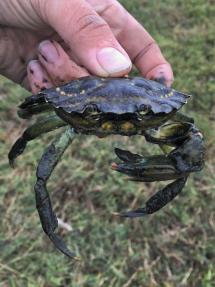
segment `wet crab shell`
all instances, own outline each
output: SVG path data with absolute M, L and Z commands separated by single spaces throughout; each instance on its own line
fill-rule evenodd
M 19 106 L 23 109 L 35 103 L 44 102 L 51 104 L 55 108 L 62 108 L 65 112 L 70 113 L 74 112 L 83 113 L 87 107 L 92 106 L 96 107 L 101 113 L 113 113 L 117 114 L 132 113 L 147 109 L 155 114 L 162 113 L 170 113 L 174 110 L 179 110 L 187 101 L 190 96 L 167 87 L 157 82 L 138 77 L 128 78 L 109 78 L 89 77 L 86 77 L 74 80 L 65 85 L 45 90 L 39 93 L 40 101 L 38 95 L 27 98 L 24 103 Z

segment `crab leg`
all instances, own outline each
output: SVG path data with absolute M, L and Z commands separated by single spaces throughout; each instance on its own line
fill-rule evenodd
M 42 93 L 37 94 L 39 95 L 33 95 L 30 97 L 26 98 L 24 102 L 19 106 L 18 115 L 21 119 L 22 118 L 26 119 L 32 117 L 32 115 L 34 115 L 49 111 L 53 110 L 53 108 L 50 104 L 45 101 L 44 94 Z
M 18 111 L 18 115 L 20 118 L 27 119 L 32 117 L 32 115 L 35 115 L 46 112 L 53 110 L 53 109 L 50 104 L 46 103 L 41 103 L 37 105 L 33 105 L 27 108 L 23 109 L 20 108 Z
M 68 249 L 61 237 L 54 233 L 55 229 L 57 228 L 58 224 L 57 218 L 52 208 L 51 200 L 50 199 L 46 186 L 47 181 L 62 155 L 70 143 L 73 141 L 75 134 L 72 128 L 67 128 L 47 149 L 44 153 L 39 163 L 37 170 L 37 181 L 35 185 L 35 189 L 36 205 L 40 218 L 43 230 L 54 244 L 56 248 L 69 257 L 77 259 L 76 255 Z
M 46 133 L 63 126 L 68 125 L 56 115 L 52 115 L 42 120 L 37 121 L 36 123 L 26 129 L 21 137 L 15 142 L 10 151 L 8 155 L 10 165 L 14 167 L 14 161 L 18 156 L 22 154 L 28 142 L 36 138 L 44 133 Z
M 172 121 L 185 122 L 191 123 L 194 124 L 194 120 L 193 118 L 188 116 L 185 114 L 181 112 L 177 112 L 171 119 Z
M 144 208 L 141 208 L 134 210 L 126 212 L 119 213 L 115 213 L 114 215 L 118 215 L 122 217 L 126 217 L 130 218 L 139 217 L 146 215 L 151 214 L 161 209 L 162 208 L 176 197 L 182 190 L 186 182 L 187 178 L 188 177 L 184 177 L 177 180 L 169 184 L 161 190 L 160 190 L 149 199 L 146 203 Z

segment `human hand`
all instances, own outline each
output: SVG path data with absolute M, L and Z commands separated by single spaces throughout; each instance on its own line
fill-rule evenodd
M 30 0 L 10 0 L 0 2 L 0 36 L 2 40 L 0 46 L 0 73 L 29 89 L 36 93 L 42 88 L 46 88 L 66 82 L 72 79 L 92 74 L 100 76 L 123 76 L 129 72 L 133 63 L 144 77 L 154 79 L 164 78 L 167 85 L 171 85 L 173 78 L 172 70 L 169 64 L 164 58 L 154 40 L 147 32 L 116 0 Z

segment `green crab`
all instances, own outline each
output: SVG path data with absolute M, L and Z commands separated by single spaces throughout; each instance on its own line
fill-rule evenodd
M 19 107 L 18 115 L 24 119 L 43 112 L 53 112 L 50 116 L 40 120 L 25 130 L 23 134 L 12 147 L 9 153 L 9 163 L 13 166 L 15 158 L 22 154 L 28 142 L 49 131 L 65 126 L 65 130 L 54 140 L 44 153 L 39 163 L 36 174 L 37 180 L 35 186 L 36 205 L 44 231 L 57 248 L 66 255 L 73 258 L 77 258 L 75 254 L 69 250 L 60 236 L 55 233 L 58 223 L 57 218 L 53 210 L 46 184 L 54 168 L 69 145 L 78 134 L 95 135 L 103 137 L 113 134 L 126 136 L 143 135 L 148 142 L 158 144 L 163 150 L 164 154 L 145 157 L 125 150 L 115 149 L 116 154 L 121 162 L 112 164 L 112 169 L 128 175 L 131 180 L 147 182 L 170 180 L 175 180 L 159 191 L 148 200 L 143 208 L 117 214 L 123 217 L 138 217 L 153 213 L 162 208 L 180 193 L 183 188 L 190 173 L 199 171 L 203 168 L 205 150 L 202 133 L 195 127 L 193 120 L 176 112 L 186 103 L 189 96 L 156 82 L 139 77 L 127 78 L 112 78 L 84 77 L 62 86 L 41 91 L 38 95 L 33 95 L 27 98 Z

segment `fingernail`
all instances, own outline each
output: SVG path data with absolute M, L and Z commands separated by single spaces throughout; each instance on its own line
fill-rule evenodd
M 154 78 L 154 82 L 155 81 L 161 84 L 166 85 L 166 81 L 165 77 L 161 76 L 162 77 Z
M 31 75 L 32 79 L 33 78 L 41 79 L 43 75 L 41 68 L 41 67 L 38 60 L 31 60 L 28 64 L 28 70 Z
M 159 82 L 169 87 L 170 87 L 173 82 L 174 79 L 173 74 L 171 67 L 168 63 L 164 64 L 163 64 L 156 67 L 152 70 L 146 75 L 146 78 L 154 80 Z
M 97 59 L 102 68 L 109 74 L 113 74 L 126 71 L 131 69 L 132 65 L 131 61 L 124 56 L 124 55 L 114 48 L 108 47 L 109 48 L 104 48 L 98 52 L 97 53 Z
M 153 80 L 158 82 L 168 87 L 172 87 L 171 86 L 174 80 L 172 79 L 174 78 L 168 78 L 162 75 L 158 75 L 160 76 L 154 78 Z
M 58 60 L 59 56 L 58 52 L 55 47 L 54 44 L 50 43 L 52 42 L 48 40 L 44 40 L 46 41 L 41 42 L 38 48 L 39 51 L 44 60 L 48 62 L 53 63 Z
M 48 78 L 46 73 L 43 71 L 41 66 L 38 60 L 31 60 L 28 64 L 28 68 L 27 66 L 28 72 L 28 79 L 30 80 L 30 84 L 32 91 L 37 92 L 41 90 L 49 88 L 52 86 Z
M 172 79 L 167 80 L 166 78 L 165 83 L 167 87 L 171 87 L 174 81 L 173 77 Z

